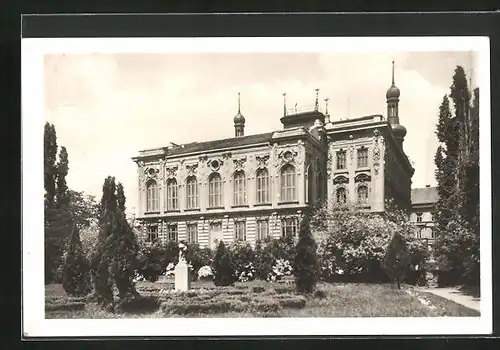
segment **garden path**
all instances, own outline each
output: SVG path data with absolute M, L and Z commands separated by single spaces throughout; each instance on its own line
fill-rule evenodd
M 450 287 L 448 288 L 418 288 L 419 291 L 431 293 L 438 296 L 452 301 L 458 304 L 460 304 L 468 308 L 478 311 L 480 311 L 480 298 L 478 298 L 465 294 L 458 289 L 459 288 Z

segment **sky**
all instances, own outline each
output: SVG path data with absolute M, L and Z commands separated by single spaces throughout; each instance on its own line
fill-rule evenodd
M 44 86 L 45 120 L 55 125 L 58 145 L 66 147 L 69 155 L 68 187 L 100 198 L 104 179 L 110 174 L 123 183 L 129 212 L 134 212 L 137 205 L 137 165 L 130 159 L 143 149 L 167 146 L 169 142 L 184 143 L 234 137 L 233 117 L 237 114 L 237 93 L 241 92 L 241 112 L 246 118 L 245 135 L 282 129 L 279 119 L 283 113 L 283 92 L 287 93 L 287 108 L 314 106 L 315 88 L 319 89 L 320 103 L 323 110 L 325 98 L 329 98 L 328 110 L 332 120 L 379 114 L 386 116 L 386 91 L 391 84 L 392 61 L 395 60 L 395 84 L 401 91 L 399 110 L 400 122 L 408 131 L 403 146 L 415 169 L 411 187 L 435 185 L 433 160 L 437 144 L 435 132 L 439 106 L 445 94 L 449 93 L 454 71 L 457 65 L 462 65 L 467 73 L 475 71 L 475 55 L 465 52 L 391 52 L 319 53 L 177 53 L 147 54 L 58 54 L 44 55 Z

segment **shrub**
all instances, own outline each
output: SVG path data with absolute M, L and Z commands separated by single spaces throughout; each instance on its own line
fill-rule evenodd
M 250 244 L 246 242 L 236 241 L 228 246 L 228 251 L 231 257 L 231 259 L 234 265 L 236 275 L 240 281 L 246 281 L 255 279 L 255 275 L 256 275 L 253 263 L 254 263 L 255 259 L 255 254 Z
M 221 240 L 217 249 L 217 251 L 212 264 L 212 269 L 214 273 L 214 284 L 217 286 L 226 286 L 234 284 L 236 279 L 234 266 L 228 251 L 226 249 L 224 242 Z
M 301 221 L 298 244 L 297 242 L 294 271 L 296 287 L 296 291 L 301 294 L 308 294 L 314 292 L 316 284 L 317 278 L 316 244 L 309 228 L 308 218 L 306 217 Z
M 213 272 L 211 267 L 207 265 L 203 266 L 198 270 L 197 276 L 199 280 L 213 280 Z
M 397 232 L 393 237 L 387 249 L 384 260 L 383 265 L 384 268 L 392 280 L 394 280 L 397 284 L 398 290 L 400 287 L 400 285 L 404 278 L 408 269 L 410 262 L 410 257 L 407 250 L 406 244 L 403 237 Z
M 166 251 L 165 247 L 157 243 L 153 244 L 146 244 L 142 245 L 139 251 L 138 258 L 138 265 L 136 270 L 137 274 L 145 279 L 150 282 L 154 282 L 158 280 L 159 276 L 165 273 L 167 265 L 168 265 Z
M 255 267 L 256 277 L 262 280 L 266 280 L 270 273 L 271 273 L 276 260 L 272 253 L 272 251 L 267 245 L 271 240 L 261 241 L 260 240 L 256 242 L 255 253 Z
M 73 296 L 83 296 L 89 294 L 91 291 L 90 276 L 89 264 L 82 250 L 78 229 L 75 225 L 71 234 L 68 251 L 65 258 L 62 275 L 63 287 L 67 294 Z
M 192 269 L 190 271 L 194 280 L 196 277 L 197 279 L 199 270 L 203 267 L 210 265 L 213 257 L 213 253 L 211 249 L 207 248 L 200 248 L 198 244 L 192 243 L 187 244 L 186 258 L 187 262 L 191 265 Z
M 280 280 L 284 277 L 287 276 L 291 276 L 293 272 L 292 267 L 289 261 L 288 260 L 278 259 L 280 260 L 276 260 L 275 264 L 273 266 L 271 271 L 268 275 L 266 279 L 268 281 L 272 281 L 272 282 Z
M 156 296 L 141 296 L 134 299 L 127 299 L 122 301 L 116 305 L 115 310 L 116 311 L 130 313 L 148 313 L 155 312 L 160 306 L 160 302 Z

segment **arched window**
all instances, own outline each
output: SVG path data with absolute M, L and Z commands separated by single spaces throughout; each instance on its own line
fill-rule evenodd
M 222 182 L 221 177 L 219 173 L 214 173 L 210 176 L 209 181 L 209 206 L 212 207 L 221 207 L 222 205 Z
M 150 180 L 146 185 L 146 207 L 148 212 L 154 211 L 158 211 L 159 210 L 158 187 L 156 181 L 152 180 Z
M 178 208 L 178 190 L 177 181 L 174 179 L 169 179 L 167 182 L 167 210 L 177 210 Z
M 243 171 L 239 171 L 234 174 L 234 205 L 239 206 L 237 205 L 242 205 L 246 204 L 246 185 L 245 174 Z
M 314 200 L 313 194 L 313 190 L 314 184 L 313 186 L 314 181 L 313 172 L 311 167 L 309 167 L 308 170 L 307 175 L 308 173 L 307 185 L 308 185 L 307 189 L 308 193 L 307 198 L 309 204 L 312 204 Z
M 193 209 L 198 208 L 198 189 L 197 180 L 195 176 L 191 176 L 187 178 L 186 183 L 186 188 L 187 208 L 189 209 Z
M 342 187 L 337 189 L 336 194 L 337 203 L 341 204 L 345 204 L 347 201 L 346 189 Z
M 283 166 L 281 173 L 281 201 L 296 201 L 296 175 L 294 166 L 290 164 Z
M 366 204 L 368 200 L 368 190 L 367 186 L 359 186 L 358 189 L 358 202 L 361 204 Z
M 270 201 L 269 196 L 269 174 L 267 169 L 259 169 L 257 172 L 256 176 L 257 186 L 257 203 L 267 203 Z

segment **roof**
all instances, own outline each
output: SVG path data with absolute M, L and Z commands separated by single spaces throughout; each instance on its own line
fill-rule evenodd
M 270 142 L 272 138 L 273 132 L 244 136 L 203 142 L 195 142 L 189 143 L 172 148 L 168 149 L 167 156 L 172 156 L 205 151 L 209 151 L 222 149 L 235 147 L 252 145 L 261 143 Z
M 437 190 L 437 187 L 427 187 L 423 188 L 416 188 L 411 190 L 411 200 L 412 204 L 433 204 L 437 202 L 439 198 Z

